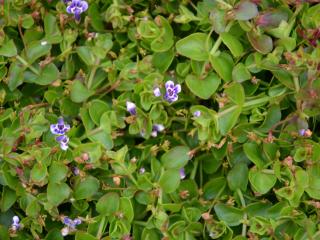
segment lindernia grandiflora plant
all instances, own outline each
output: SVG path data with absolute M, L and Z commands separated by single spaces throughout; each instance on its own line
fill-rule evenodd
M 320 4 L 319 0 L 127 0 L 0 0 L 0 223 L 0 240 L 130 240 L 180 240 L 211 239 L 320 240 Z

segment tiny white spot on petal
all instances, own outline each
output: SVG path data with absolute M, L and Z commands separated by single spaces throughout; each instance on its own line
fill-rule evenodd
M 48 44 L 48 42 L 46 41 L 41 41 L 41 45 L 44 46 Z

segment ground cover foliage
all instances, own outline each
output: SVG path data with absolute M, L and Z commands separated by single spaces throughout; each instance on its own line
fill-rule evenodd
M 67 0 L 63 1 L 29 0 L 1 0 L 0 5 L 0 135 L 0 182 L 1 186 L 0 217 L 0 239 L 92 240 L 97 239 L 187 240 L 198 239 L 320 239 L 319 227 L 320 189 L 319 100 L 320 88 L 320 51 L 318 39 L 320 35 L 320 5 L 317 1 L 235 0 L 205 0 L 201 1 L 175 0 Z

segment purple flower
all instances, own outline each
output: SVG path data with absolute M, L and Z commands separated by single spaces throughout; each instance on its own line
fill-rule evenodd
M 69 233 L 69 228 L 67 227 L 65 227 L 61 229 L 61 232 L 62 236 L 67 236 Z
M 73 220 L 68 217 L 64 217 L 63 222 L 65 225 L 69 225 L 72 221 Z
M 195 117 L 200 117 L 201 115 L 201 111 L 198 110 L 194 112 L 193 115 Z
M 20 226 L 21 228 L 19 221 L 20 223 L 20 220 L 18 216 L 14 216 L 12 219 L 12 223 L 11 228 L 14 232 L 15 231 L 19 230 Z
M 67 6 L 66 11 L 70 14 L 74 14 L 75 19 L 78 21 L 80 21 L 80 17 L 81 13 L 85 12 L 88 8 L 88 3 L 86 1 L 82 0 L 73 0 L 70 2 L 69 0 L 68 7 Z
M 64 121 L 62 117 L 60 117 L 57 124 L 52 124 L 50 125 L 50 129 L 51 133 L 55 134 L 56 135 L 64 135 L 68 130 L 69 132 L 70 126 L 70 125 L 64 123 Z
M 161 92 L 159 87 L 158 87 L 154 89 L 153 92 L 155 97 L 160 97 L 161 96 Z
M 68 217 L 64 217 L 63 220 L 63 222 L 65 225 L 73 230 L 75 230 L 76 226 L 81 224 L 82 223 L 81 219 L 77 218 L 73 220 Z
M 65 135 L 61 135 L 61 136 L 56 137 L 56 142 L 57 140 L 60 144 L 60 148 L 65 151 L 69 148 L 68 147 L 69 137 Z
M 165 128 L 162 124 L 154 124 L 152 130 L 151 135 L 152 137 L 156 137 L 158 133 L 158 132 L 162 132 Z
M 184 168 L 181 168 L 179 172 L 180 174 L 180 179 L 184 179 L 186 176 Z
M 142 166 L 139 170 L 140 175 L 141 174 L 145 173 L 145 168 L 143 167 Z
M 80 171 L 78 167 L 72 167 L 72 171 L 75 176 L 76 174 L 76 176 L 80 174 Z
M 299 135 L 302 136 L 304 136 L 306 132 L 306 129 L 300 129 L 299 131 Z
M 74 220 L 74 224 L 76 225 L 80 225 L 82 223 L 81 219 L 77 218 L 75 219 Z
M 132 115 L 136 115 L 136 106 L 133 102 L 127 101 L 126 104 L 127 111 Z
M 180 84 L 176 84 L 176 86 L 173 81 L 170 80 L 165 83 L 166 93 L 164 97 L 169 103 L 170 103 L 174 102 L 178 100 L 178 93 L 182 92 L 181 91 L 181 87 Z

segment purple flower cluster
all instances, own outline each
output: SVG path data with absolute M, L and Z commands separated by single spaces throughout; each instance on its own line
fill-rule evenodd
M 174 102 L 178 100 L 178 95 L 181 91 L 181 85 L 179 84 L 174 84 L 174 82 L 170 80 L 165 83 L 166 92 L 164 96 L 164 99 L 170 103 Z M 161 95 L 160 87 L 159 89 L 158 87 L 153 90 L 154 96 L 158 97 L 162 96 Z
M 78 218 L 77 218 L 73 220 L 68 217 L 64 217 L 63 220 L 64 225 L 65 223 L 65 227 L 61 230 L 61 234 L 64 236 L 68 235 L 70 232 L 74 232 L 76 229 L 77 225 L 79 225 L 83 222 Z
M 50 130 L 52 134 L 57 135 L 56 140 L 57 141 L 60 143 L 60 146 L 62 150 L 66 150 L 68 149 L 68 145 L 69 139 L 67 135 L 65 135 L 67 131 L 71 130 L 70 129 L 70 125 L 69 124 L 65 124 L 63 118 L 59 118 L 57 124 L 51 124 L 50 126 Z
M 20 224 L 20 220 L 18 216 L 14 216 L 12 219 L 11 229 L 15 232 L 15 231 L 19 230 L 21 226 Z
M 68 4 L 66 10 L 69 14 L 73 14 L 76 20 L 76 21 L 80 21 L 81 17 L 81 13 L 85 12 L 88 8 L 88 3 L 86 1 L 82 0 L 64 0 L 64 3 Z

